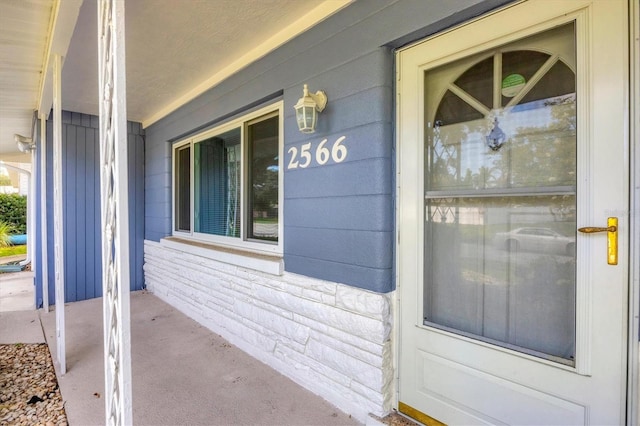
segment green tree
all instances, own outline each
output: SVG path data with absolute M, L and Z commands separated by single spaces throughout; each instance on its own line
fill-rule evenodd
M 1 174 L 0 175 L 0 186 L 12 186 L 12 184 L 11 180 L 8 176 Z

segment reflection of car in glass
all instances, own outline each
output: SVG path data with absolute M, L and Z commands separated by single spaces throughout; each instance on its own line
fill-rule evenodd
M 511 251 L 517 251 L 515 250 L 561 253 L 571 255 L 575 253 L 575 237 L 568 237 L 548 228 L 525 227 L 518 228 L 508 232 L 502 232 L 496 233 L 493 242 L 496 247 Z

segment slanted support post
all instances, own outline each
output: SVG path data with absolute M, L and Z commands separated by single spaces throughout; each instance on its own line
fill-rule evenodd
M 57 53 L 54 57 L 53 70 L 53 162 L 54 174 L 53 178 L 54 188 L 54 254 L 55 276 L 55 303 L 56 325 L 57 358 L 61 375 L 66 374 L 65 320 L 64 302 L 65 304 L 64 269 L 63 212 L 62 179 L 62 141 L 61 98 L 61 78 L 62 56 Z
M 98 31 L 100 139 L 101 209 L 102 241 L 102 272 L 104 331 L 105 405 L 107 425 L 130 425 L 132 421 L 131 364 L 130 345 L 130 294 L 128 202 L 126 92 L 125 65 L 125 2 L 121 0 L 98 0 Z

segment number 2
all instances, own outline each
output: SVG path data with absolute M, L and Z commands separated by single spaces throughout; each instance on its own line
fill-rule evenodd
M 294 169 L 298 168 L 299 163 L 296 159 L 297 155 L 297 149 L 296 147 L 293 147 L 289 148 L 288 153 L 291 154 L 291 159 L 289 163 L 287 168 L 290 169 Z

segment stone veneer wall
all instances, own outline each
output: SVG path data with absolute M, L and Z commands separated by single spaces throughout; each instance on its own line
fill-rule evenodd
M 245 351 L 365 423 L 368 413 L 383 415 L 390 410 L 393 387 L 390 294 L 380 294 L 332 282 L 324 281 L 286 272 L 280 276 L 266 274 L 180 251 L 160 243 L 146 240 L 144 268 L 147 290 Z

